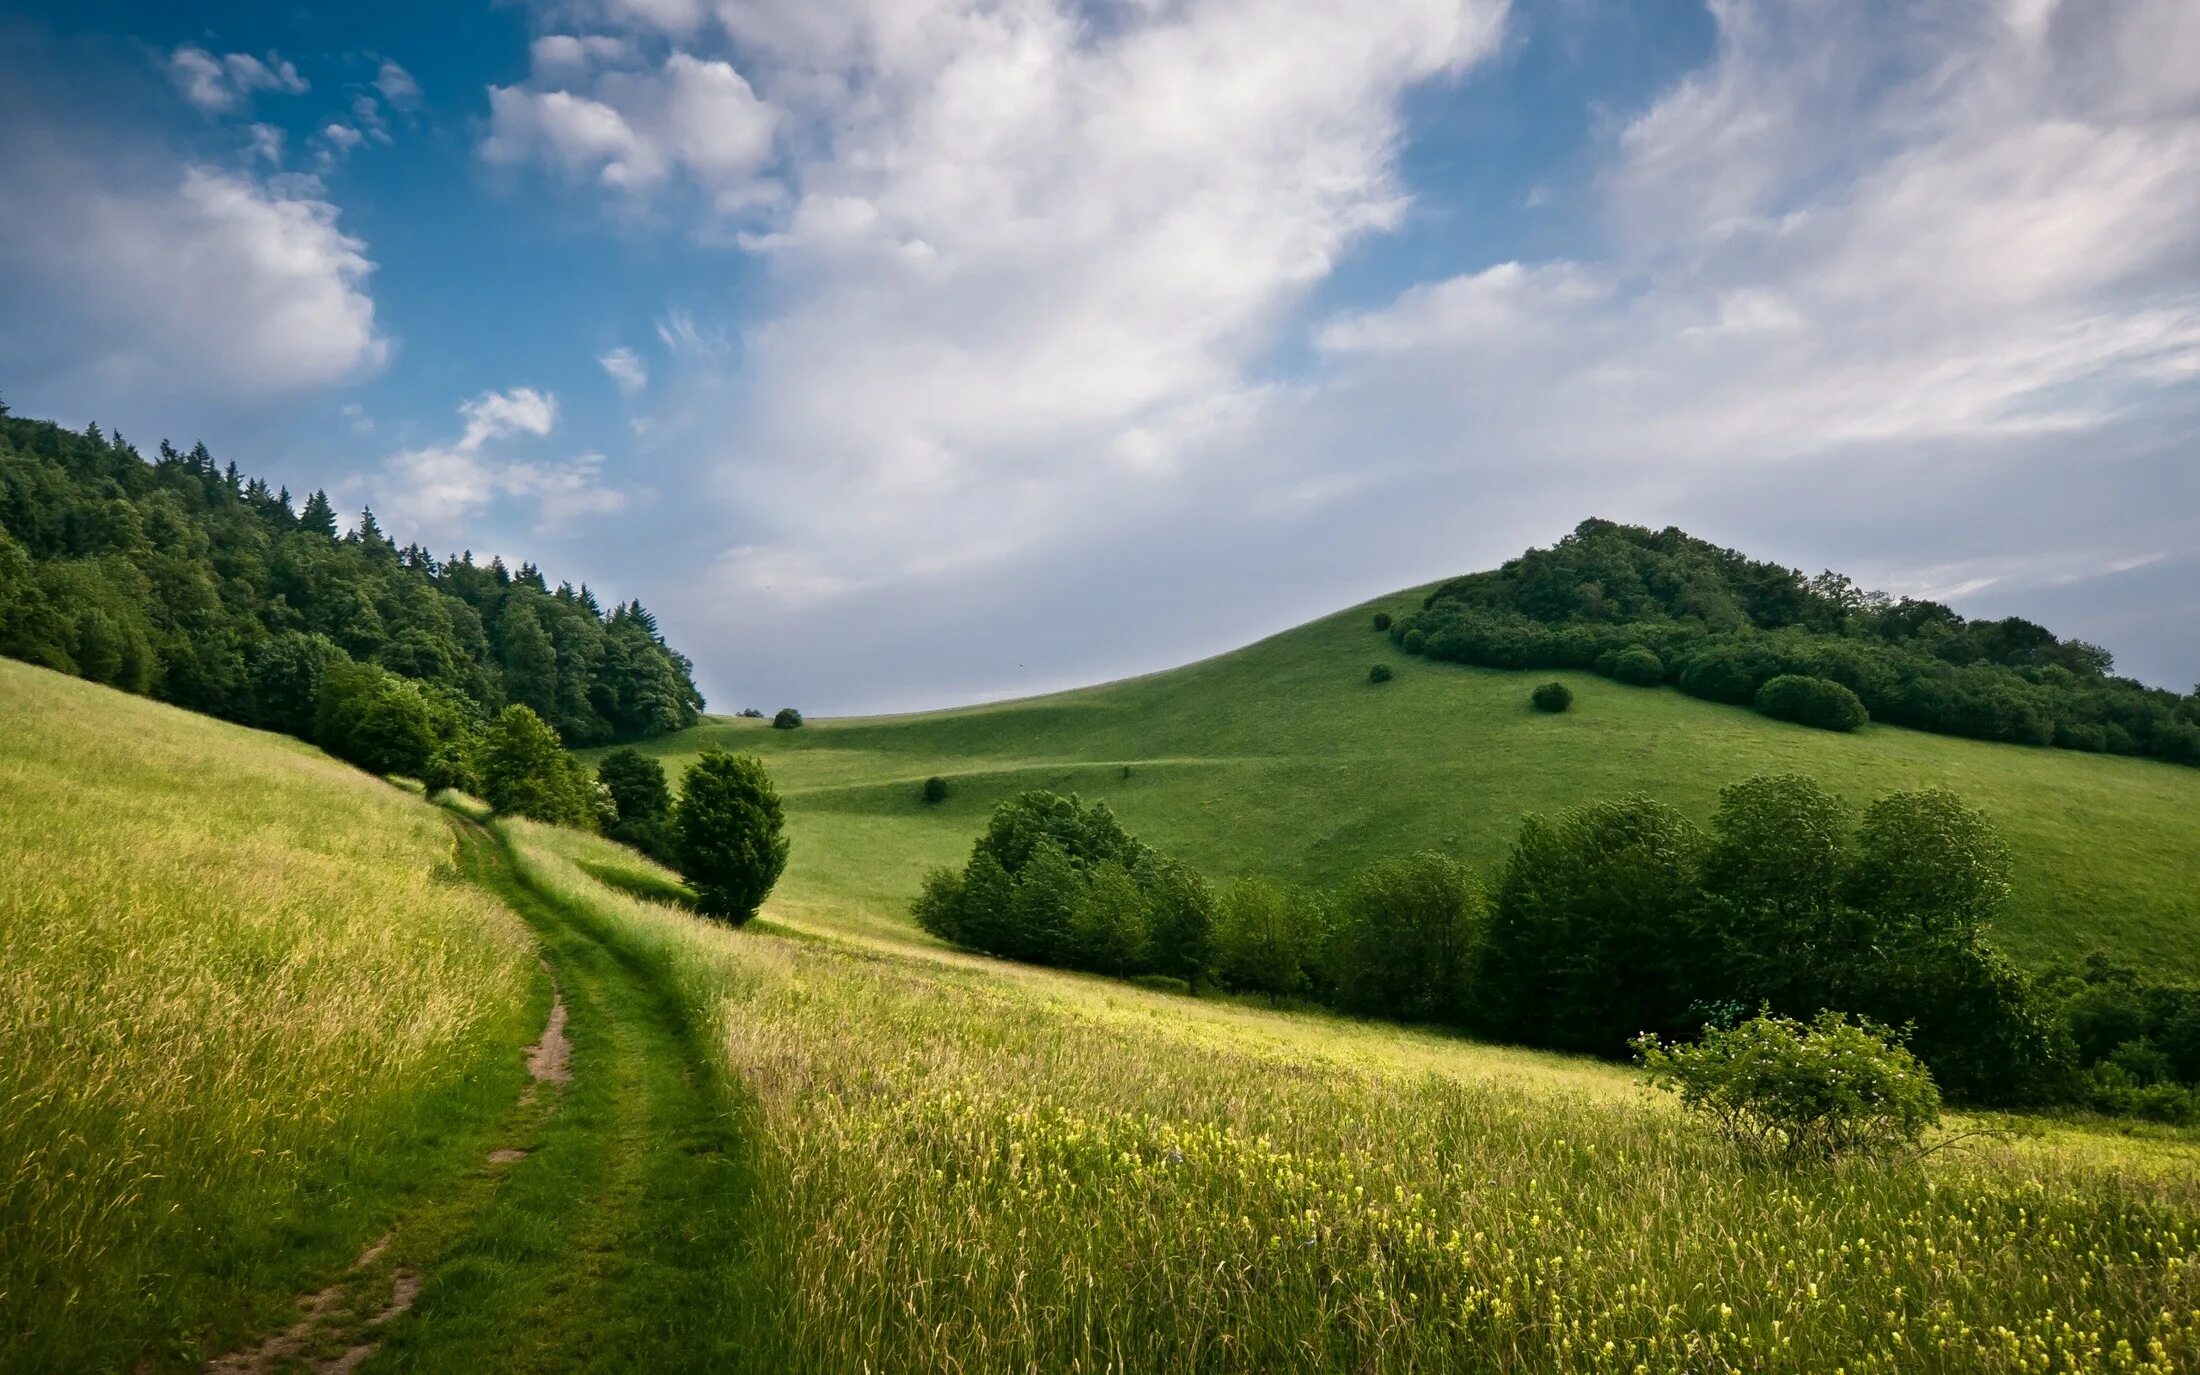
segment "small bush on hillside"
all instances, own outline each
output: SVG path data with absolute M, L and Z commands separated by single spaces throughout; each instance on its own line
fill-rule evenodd
M 923 786 L 921 796 L 924 803 L 928 805 L 937 805 L 945 801 L 949 795 L 950 789 L 948 782 L 942 777 L 934 776 L 927 779 Z
M 1614 658 L 1612 676 L 1622 683 L 1637 686 L 1653 686 L 1663 681 L 1663 665 L 1657 654 L 1645 647 L 1637 645 L 1622 650 Z
M 738 714 L 739 718 L 750 719 L 763 719 L 765 715 L 760 709 L 749 707 L 741 710 Z
M 804 718 L 798 710 L 791 707 L 784 707 L 777 712 L 771 721 L 774 729 L 795 729 L 804 725 Z
M 1394 622 L 1391 613 L 1379 611 L 1373 614 L 1372 623 L 1373 630 L 1377 632 L 1386 632 L 1390 630 Z
M 1569 687 L 1562 682 L 1551 681 L 1534 688 L 1531 698 L 1534 706 L 1541 711 L 1552 713 L 1560 713 L 1569 709 L 1573 702 L 1574 695 Z
M 673 819 L 678 868 L 697 894 L 697 910 L 739 926 L 752 919 L 784 870 L 789 850 L 782 803 L 762 762 L 753 755 L 737 756 L 709 748 L 687 769 Z
M 1379 684 L 1386 683 L 1392 680 L 1394 676 L 1393 670 L 1386 664 L 1377 664 L 1372 666 L 1368 674 L 1368 681 L 1372 684 Z
M 1853 1155 L 1887 1155 L 1915 1145 L 1939 1120 L 1941 1096 L 1926 1068 L 1886 1029 L 1827 1010 L 1808 1022 L 1763 1014 L 1730 1029 L 1707 1028 L 1698 1044 L 1667 1047 L 1649 1034 L 1633 1042 L 1650 1084 L 1678 1095 L 1685 1108 L 1710 1118 L 1721 1135 L 1746 1151 L 1793 1162 L 1820 1162 Z
M 1401 647 L 1408 655 L 1420 655 L 1426 650 L 1426 634 L 1417 628 L 1406 631 L 1399 642 Z
M 1869 721 L 1869 713 L 1857 695 L 1844 685 L 1830 680 L 1800 675 L 1783 675 L 1769 680 L 1758 692 L 1755 700 L 1758 710 L 1768 716 L 1826 730 L 1842 732 L 1854 731 Z

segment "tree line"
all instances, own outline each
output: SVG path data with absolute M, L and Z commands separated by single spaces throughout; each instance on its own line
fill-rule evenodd
M 11 417 L 0 407 L 0 653 L 219 717 L 319 741 L 377 734 L 381 726 L 340 720 L 351 704 L 394 718 L 385 734 L 450 736 L 459 722 L 478 732 L 510 705 L 524 706 L 576 748 L 657 735 L 694 725 L 702 705 L 689 661 L 666 643 L 654 618 L 637 600 L 604 607 L 586 586 L 551 585 L 533 564 L 477 563 L 469 553 L 437 559 L 417 543 L 397 546 L 368 511 L 346 532 L 324 492 L 303 500 L 215 460 L 202 445 L 181 453 L 163 441 L 149 462 L 122 436 Z
M 955 945 L 1020 960 L 1114 975 L 1161 975 L 1227 990 L 1303 1000 L 1355 1014 L 1447 1026 L 1510 1043 L 1618 1057 L 1643 1034 L 1684 1042 L 1765 1012 L 1806 1021 L 1829 1009 L 1897 1028 L 1953 1099 L 1991 1105 L 2078 1105 L 2186 1122 L 2200 1115 L 2200 988 L 2152 982 L 2101 957 L 2034 977 L 2010 964 L 1988 937 L 2008 897 L 2008 854 L 1990 820 L 1943 789 L 1890 794 L 1857 813 L 1805 777 L 1754 777 L 1725 789 L 1708 831 L 1656 800 L 1632 795 L 1525 819 L 1508 857 L 1486 876 L 1436 852 L 1382 859 L 1333 892 L 1288 889 L 1255 879 L 1216 888 L 1125 832 L 1106 806 L 1034 790 L 1000 804 L 963 868 L 931 872 L 911 910 L 921 927 Z
M 1552 548 L 1531 550 L 1496 570 L 1455 579 L 1432 591 L 1417 610 L 1378 622 L 1403 651 L 1440 660 L 1505 669 L 1564 668 L 1591 670 L 1634 684 L 1668 683 L 1705 700 L 1748 705 L 1831 729 L 1854 728 L 1859 708 L 1875 720 L 1949 735 L 2155 758 L 2200 766 L 2200 687 L 2187 697 L 2114 674 L 2109 652 L 2019 618 L 1972 621 L 1937 602 L 1865 591 L 1846 576 L 1828 571 L 1812 578 L 1669 529 L 1658 531 L 1590 519 Z

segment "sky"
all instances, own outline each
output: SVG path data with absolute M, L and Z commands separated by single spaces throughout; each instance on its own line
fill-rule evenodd
M 14 412 L 190 444 L 433 548 L 501 554 L 655 611 L 717 710 L 896 711 L 1062 687 L 1176 665 L 1385 592 L 1493 565 L 1592 516 L 1683 529 L 1754 555 L 1990 616 L 2021 614 L 2113 650 L 2122 672 L 2184 691 L 2200 679 L 2200 7 L 2189 0 L 553 0 L 332 5 L 0 2 L 0 391 Z

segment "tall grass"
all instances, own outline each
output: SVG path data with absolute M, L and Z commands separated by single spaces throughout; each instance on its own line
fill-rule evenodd
M 750 1268 L 747 1347 L 759 1369 L 798 1371 L 2188 1371 L 2200 1367 L 2200 1157 L 2187 1141 L 2142 1149 L 2069 1132 L 2051 1141 L 1952 1149 L 1910 1164 L 1770 1172 L 1746 1167 L 1622 1072 L 1328 1018 L 1265 1012 L 929 952 L 721 930 L 598 884 L 573 861 L 610 862 L 602 843 L 524 825 L 511 831 L 528 874 L 668 970 L 712 1036 L 759 1155 Z
M 84 1371 L 127 1367 L 148 1349 L 158 1362 L 191 1363 L 204 1344 L 234 1339 L 387 1225 L 390 1200 L 436 1161 L 436 1145 L 514 1091 L 534 969 L 524 931 L 505 909 L 450 876 L 448 823 L 424 804 L 299 745 L 0 660 L 0 1316 L 0 1369 Z

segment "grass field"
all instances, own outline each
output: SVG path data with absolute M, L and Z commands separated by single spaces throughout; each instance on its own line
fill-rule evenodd
M 290 742 L 0 659 L 0 1318 L 0 1371 L 123 1370 L 147 1354 L 153 1366 L 187 1368 L 276 1319 L 307 1282 L 343 1269 L 421 1187 L 478 1158 L 481 1132 L 518 1093 L 539 979 L 525 932 L 505 908 L 452 874 L 450 828 L 426 803 Z
M 816 721 L 797 731 L 774 731 L 764 722 L 721 718 L 643 747 L 675 768 L 708 744 L 764 755 L 789 803 L 794 854 L 772 910 L 878 931 L 907 930 L 903 914 L 928 866 L 961 862 L 992 804 L 1034 785 L 1106 800 L 1138 836 L 1220 878 L 1254 875 L 1290 882 L 1333 883 L 1377 856 L 1437 847 L 1479 865 L 1503 856 L 1523 815 L 1630 791 L 1648 792 L 1706 820 L 1723 785 L 1760 773 L 1804 772 L 1858 804 L 1893 790 L 1944 784 L 1996 817 L 2017 855 L 2016 892 L 1998 941 L 2026 961 L 2103 948 L 2167 974 L 2200 978 L 2200 770 L 2144 761 L 1975 742 L 1874 725 L 1850 737 L 1808 730 L 1663 689 L 1633 689 L 1590 675 L 1486 671 L 1407 659 L 1368 627 L 1371 610 L 1414 605 L 1419 594 L 1401 593 L 1184 669 L 1037 699 L 911 716 Z M 1556 675 L 1573 685 L 1577 705 L 1562 717 L 1532 711 L 1529 688 Z M 933 774 L 953 784 L 948 802 L 927 808 L 919 788 Z M 1365 681 L 1373 661 L 1393 663 L 1397 680 L 1377 687 Z
M 521 823 L 504 828 L 530 881 L 667 981 L 707 1034 L 756 1163 L 734 1315 L 747 1368 L 775 1371 L 1089 1372 L 1158 1370 L 1517 1371 L 2181 1371 L 2200 1365 L 2200 1160 L 2189 1138 L 2125 1139 L 2062 1128 L 2025 1140 L 1960 1143 L 1911 1165 L 1750 1170 L 1619 1069 L 1389 1027 L 1174 995 L 785 919 L 731 932 L 601 883 L 593 873 L 650 868 L 599 840 Z

